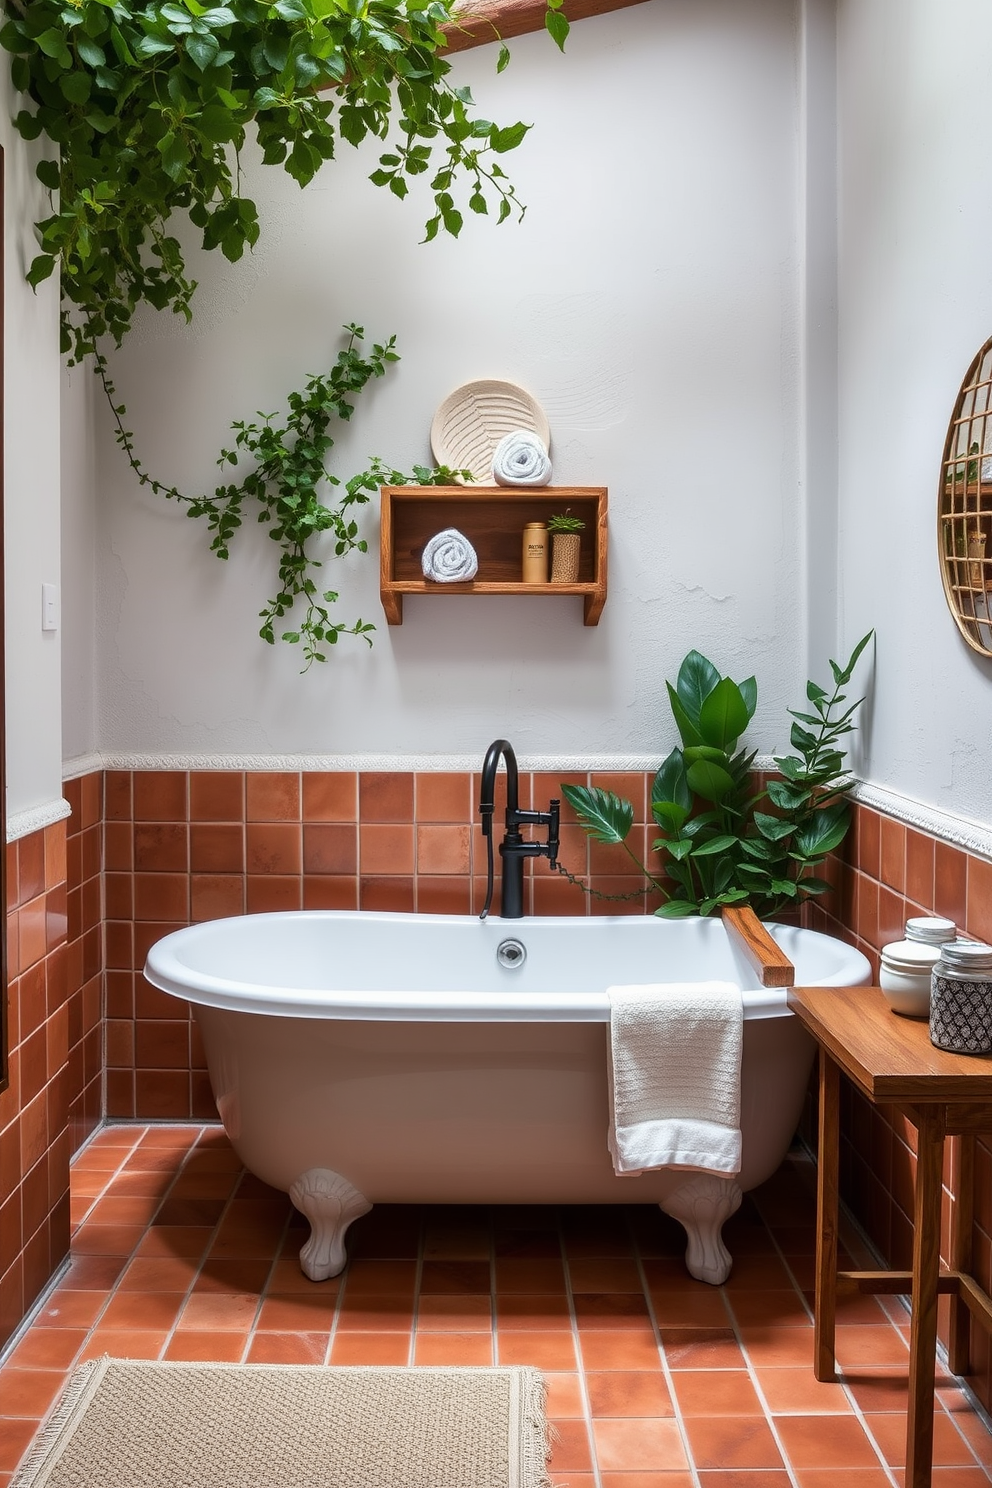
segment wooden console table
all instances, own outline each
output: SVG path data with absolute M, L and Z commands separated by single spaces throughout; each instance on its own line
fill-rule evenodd
M 912 1304 L 905 1488 L 931 1488 L 934 1391 L 938 1293 L 952 1296 L 949 1366 L 956 1375 L 968 1372 L 971 1316 L 992 1331 L 992 1301 L 970 1275 L 975 1134 L 992 1133 L 992 1058 L 948 1054 L 931 1045 L 927 1022 L 892 1014 L 880 988 L 789 988 L 788 1004 L 817 1040 L 820 1050 L 818 1202 L 814 1373 L 819 1381 L 835 1380 L 835 1318 L 838 1279 L 864 1293 L 909 1294 Z M 912 1271 L 837 1272 L 840 1075 L 842 1071 L 872 1104 L 894 1104 L 915 1126 L 918 1136 Z M 962 1137 L 957 1154 L 957 1193 L 951 1220 L 950 1267 L 943 1271 L 939 1259 L 943 1144 L 946 1136 Z

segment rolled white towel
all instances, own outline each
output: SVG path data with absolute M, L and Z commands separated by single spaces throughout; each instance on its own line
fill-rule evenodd
M 530 430 L 520 429 L 511 432 L 501 439 L 493 455 L 493 476 L 498 484 L 506 486 L 540 486 L 548 484 L 551 480 L 552 468 L 548 453 L 540 437 Z
M 464 582 L 473 579 L 478 571 L 478 560 L 475 550 L 467 538 L 456 529 L 445 529 L 429 540 L 424 548 L 422 556 L 422 568 L 425 578 L 442 583 Z

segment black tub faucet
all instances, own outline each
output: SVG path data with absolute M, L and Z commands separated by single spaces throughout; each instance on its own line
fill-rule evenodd
M 480 809 L 483 835 L 487 838 L 487 892 L 485 905 L 479 917 L 484 920 L 489 914 L 494 886 L 493 819 L 495 808 L 495 781 L 501 757 L 506 767 L 506 791 L 505 832 L 499 848 L 502 864 L 501 918 L 523 918 L 523 860 L 527 857 L 547 856 L 552 869 L 556 867 L 559 847 L 559 799 L 551 799 L 547 813 L 519 809 L 518 768 L 513 747 L 504 739 L 497 739 L 488 747 L 482 768 Z M 524 841 L 520 831 L 522 825 L 539 825 L 548 827 L 547 843 Z

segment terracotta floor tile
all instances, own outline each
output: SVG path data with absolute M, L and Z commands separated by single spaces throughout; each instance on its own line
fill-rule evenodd
M 799 1488 L 852 1488 L 850 1471 L 846 1470 L 808 1468 L 795 1470 Z M 863 1467 L 858 1469 L 857 1488 L 891 1488 L 891 1481 L 883 1468 L 867 1468 Z M 701 1488 L 710 1488 L 705 1480 Z M 983 1484 L 981 1488 L 987 1488 L 987 1484 Z
M 826 1383 L 816 1380 L 811 1369 L 793 1368 L 760 1368 L 756 1371 L 759 1383 L 771 1414 L 846 1414 L 852 1409 L 843 1385 L 839 1383 Z
M 988 1488 L 989 1478 L 980 1467 L 938 1467 L 934 1468 L 932 1480 L 933 1488 Z M 895 1475 L 901 1486 L 904 1481 L 904 1470 L 896 1470 Z
M 692 1472 L 682 1470 L 673 1472 L 652 1472 L 648 1473 L 636 1472 L 609 1472 L 601 1474 L 602 1488 L 695 1488 Z
M 565 1370 L 570 1371 L 576 1368 L 575 1348 L 571 1334 L 565 1331 L 543 1332 L 536 1330 L 517 1330 L 497 1333 L 497 1345 L 498 1361 L 500 1365 L 530 1365 L 539 1369 Z
M 792 1466 L 797 1469 L 814 1467 L 827 1468 L 831 1467 L 851 1469 L 878 1466 L 879 1459 L 860 1422 L 853 1416 L 783 1416 L 776 1418 L 776 1425 L 785 1451 Z
M 346 1334 L 337 1333 L 333 1343 L 330 1359 L 332 1365 L 407 1365 L 411 1346 L 409 1333 L 389 1333 L 355 1332 Z
M 286 1332 L 298 1329 L 304 1332 L 329 1331 L 335 1315 L 337 1299 L 334 1293 L 319 1293 L 312 1295 L 295 1293 L 277 1294 L 268 1292 L 262 1302 L 256 1325 L 258 1330 Z
M 571 1319 L 566 1294 L 513 1293 L 497 1295 L 496 1314 L 498 1326 L 503 1329 L 531 1329 L 546 1330 L 560 1328 L 571 1329 Z M 421 1310 L 425 1302 L 422 1298 Z
M 672 1378 L 679 1408 L 684 1416 L 733 1416 L 764 1415 L 762 1407 L 747 1371 L 681 1371 Z
M 248 1331 L 198 1331 L 189 1329 L 177 1331 L 168 1344 L 164 1356 L 168 1360 L 214 1362 L 241 1362 L 247 1345 Z
M 54 1370 L 8 1367 L 2 1372 L 2 1412 L 5 1417 L 29 1418 L 36 1421 L 45 1416 L 67 1380 L 68 1374 L 60 1369 Z
M 492 1333 L 422 1332 L 418 1330 L 415 1341 L 414 1363 L 423 1366 L 490 1366 L 494 1363 Z
M 588 1370 L 645 1370 L 661 1368 L 660 1352 L 653 1334 L 648 1331 L 595 1329 L 582 1332 L 580 1343 L 584 1367 Z
M 406 1295 L 353 1295 L 346 1293 L 340 1305 L 338 1327 L 341 1332 L 363 1331 L 382 1332 L 410 1331 L 413 1321 L 413 1308 L 411 1299 Z M 467 1324 L 462 1324 L 462 1330 L 466 1330 Z
M 341 1289 L 342 1277 L 336 1277 L 317 1283 L 309 1279 L 301 1269 L 297 1255 L 281 1256 L 270 1269 L 268 1285 L 272 1291 L 284 1294 L 291 1292 L 314 1293 L 327 1291 L 335 1294 Z M 203 1269 L 202 1278 L 214 1269 L 214 1262 Z M 227 1262 L 226 1265 L 249 1264 L 246 1262 Z
M 751 1326 L 740 1329 L 741 1343 L 751 1363 L 756 1367 L 775 1367 L 800 1366 L 811 1369 L 813 1360 L 813 1328 L 788 1327 L 780 1329 L 766 1327 Z
M 734 1468 L 774 1468 L 783 1466 L 782 1458 L 768 1425 L 763 1417 L 755 1416 L 734 1417 L 728 1416 L 686 1418 L 685 1428 L 694 1462 L 699 1469 Z
M 136 1257 L 173 1256 L 201 1259 L 209 1244 L 213 1231 L 212 1227 L 200 1225 L 157 1225 L 144 1233 L 136 1252 Z
M 592 1456 L 587 1428 L 584 1421 L 570 1418 L 557 1421 L 552 1420 L 553 1432 L 550 1468 L 553 1473 L 573 1470 L 582 1471 L 592 1468 Z
M 85 1341 L 87 1335 L 85 1330 L 73 1328 L 51 1328 L 36 1326 L 30 1329 L 9 1356 L 9 1362 L 20 1368 L 67 1369 Z
M 394 1294 L 405 1293 L 413 1294 L 416 1278 L 416 1261 L 404 1259 L 359 1258 L 351 1261 L 342 1279 L 349 1295 L 376 1293 Z
M 108 1354 L 113 1357 L 150 1360 L 158 1359 L 169 1335 L 166 1330 L 121 1330 L 97 1328 L 89 1336 L 79 1356 L 79 1363 Z
M 121 1276 L 118 1285 L 121 1292 L 151 1292 L 155 1291 L 184 1292 L 189 1289 L 197 1274 L 197 1265 L 190 1257 L 138 1257 L 130 1262 Z
M 453 1226 L 433 1228 L 428 1224 L 424 1234 L 423 1253 L 425 1259 L 440 1259 L 483 1260 L 488 1264 L 491 1245 L 491 1237 L 488 1227 Z
M 730 1306 L 739 1325 L 744 1326 L 753 1324 L 772 1327 L 809 1326 L 812 1320 L 812 1312 L 807 1310 L 805 1299 L 794 1289 L 776 1291 L 754 1290 L 736 1291 L 728 1294 Z
M 786 1470 L 764 1470 L 732 1469 L 727 1470 L 704 1471 L 699 1473 L 700 1488 L 792 1488 L 791 1480 Z M 834 1488 L 850 1488 L 850 1484 L 838 1485 Z M 867 1485 L 859 1483 L 857 1488 L 867 1488 Z
M 250 1292 L 261 1293 L 268 1283 L 271 1290 L 290 1291 L 290 1287 L 276 1286 L 272 1260 L 267 1257 L 253 1257 L 226 1259 L 208 1255 L 197 1273 L 194 1288 L 195 1292 Z M 328 1291 L 334 1296 L 338 1290 L 337 1283 L 316 1285 L 304 1277 L 311 1292 L 323 1295 Z
M 680 1469 L 688 1466 L 678 1426 L 674 1419 L 601 1419 L 593 1421 L 593 1434 L 599 1467 L 603 1470 L 624 1471 L 658 1471 Z
M 675 1290 L 671 1291 L 652 1289 L 651 1296 L 656 1320 L 659 1327 L 728 1328 L 731 1321 L 723 1297 L 718 1289 L 708 1288 L 705 1293 Z
M 477 1294 L 490 1291 L 490 1269 L 488 1261 L 453 1261 L 425 1261 L 422 1267 L 420 1289 L 422 1294 Z
M 73 1328 L 90 1328 L 106 1303 L 108 1294 L 104 1291 L 77 1291 L 58 1288 L 50 1297 L 37 1318 L 38 1325 L 44 1327 Z
M 141 1241 L 145 1232 L 141 1225 L 97 1224 L 88 1221 L 73 1235 L 72 1244 L 74 1254 L 129 1256 Z
M 887 1414 L 866 1414 L 865 1421 L 887 1464 L 894 1467 L 906 1467 L 906 1419 L 901 1415 Z M 950 1417 L 938 1410 L 934 1421 L 933 1464 L 943 1466 L 975 1466 L 975 1457 Z
M 560 1259 L 549 1259 L 497 1256 L 495 1267 L 497 1293 L 511 1293 L 546 1294 L 564 1291 L 564 1271 Z
M 547 1412 L 550 1417 L 561 1418 L 583 1416 L 584 1410 L 580 1377 L 577 1373 L 548 1371 L 544 1374 L 547 1387 Z
M 38 1428 L 39 1422 L 28 1419 L 14 1418 L 0 1418 L 0 1471 L 13 1472 L 32 1440 Z
M 638 1265 L 631 1259 L 589 1258 L 575 1257 L 569 1259 L 569 1274 L 573 1292 L 631 1292 L 642 1293 L 642 1286 Z
M 272 1364 L 323 1364 L 327 1350 L 328 1337 L 326 1333 L 307 1333 L 295 1332 L 289 1333 L 267 1332 L 256 1333 L 250 1345 L 246 1362 Z
M 464 1332 L 477 1332 L 483 1330 L 492 1330 L 492 1304 L 489 1296 L 459 1295 L 421 1295 L 419 1303 L 417 1317 L 417 1327 L 426 1331 L 439 1331 L 447 1329 Z
M 95 1204 L 89 1217 L 89 1223 L 104 1226 L 128 1226 L 137 1225 L 143 1227 L 148 1224 L 159 1207 L 161 1200 L 160 1195 L 121 1195 L 111 1192 Z
M 785 1264 L 777 1255 L 764 1253 L 751 1254 L 735 1254 L 731 1272 L 725 1284 L 727 1291 L 732 1292 L 744 1289 L 756 1289 L 779 1290 L 792 1288 L 793 1283 Z
M 611 1293 L 575 1293 L 573 1299 L 577 1325 L 581 1329 L 609 1328 L 614 1329 L 629 1327 L 638 1331 L 650 1326 L 650 1316 L 643 1294 L 630 1292 Z
M 838 1364 L 846 1370 L 867 1365 L 892 1365 L 908 1367 L 908 1346 L 899 1331 L 888 1324 L 876 1327 L 859 1325 L 838 1325 L 836 1332 L 836 1356 Z
M 61 1288 L 68 1290 L 91 1290 L 104 1294 L 113 1287 L 127 1264 L 127 1257 L 80 1255 L 73 1254 L 69 1266 L 61 1282 Z
M 133 1329 L 169 1331 L 175 1324 L 184 1301 L 184 1293 L 152 1291 L 146 1292 L 124 1292 L 118 1291 L 110 1300 L 100 1320 L 100 1329 L 129 1330 Z
M 685 1369 L 738 1370 L 744 1367 L 744 1358 L 734 1332 L 729 1329 L 660 1328 L 667 1366 L 673 1371 Z
M 595 1417 L 609 1418 L 668 1417 L 674 1413 L 670 1395 L 664 1376 L 660 1371 L 641 1371 L 627 1372 L 619 1370 L 587 1373 L 586 1380 L 591 1413 Z
M 253 1325 L 258 1307 L 258 1298 L 252 1294 L 193 1293 L 186 1303 L 178 1319 L 178 1330 L 191 1329 L 201 1331 L 209 1329 L 243 1331 Z

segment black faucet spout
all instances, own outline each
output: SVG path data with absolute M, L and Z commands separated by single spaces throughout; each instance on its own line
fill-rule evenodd
M 484 758 L 480 789 L 480 811 L 483 834 L 487 841 L 487 895 L 480 919 L 488 918 L 494 887 L 493 818 L 495 811 L 495 782 L 501 759 L 506 766 L 506 784 L 505 832 L 499 849 L 502 863 L 501 918 L 521 918 L 523 914 L 523 864 L 526 857 L 548 856 L 551 868 L 555 868 L 559 844 L 559 800 L 552 800 L 547 813 L 523 809 L 519 805 L 519 772 L 514 750 L 506 739 L 497 739 L 489 747 Z M 548 827 L 547 843 L 525 842 L 520 830 L 521 825 L 539 825 Z

